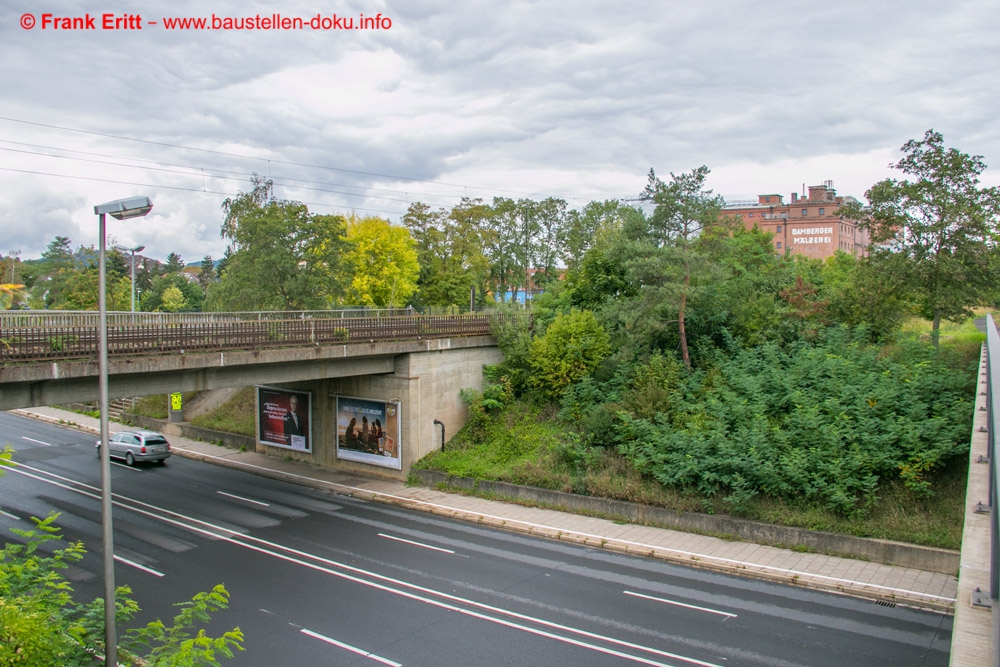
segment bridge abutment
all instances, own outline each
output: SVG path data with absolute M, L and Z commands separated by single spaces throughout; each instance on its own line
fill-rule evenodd
M 310 452 L 297 451 L 258 443 L 258 451 L 277 456 L 284 456 L 326 467 L 355 471 L 405 480 L 413 463 L 442 445 L 442 428 L 447 439 L 453 436 L 468 420 L 468 409 L 460 397 L 460 391 L 466 388 L 483 389 L 483 366 L 502 362 L 502 354 L 496 346 L 482 347 L 445 348 L 397 355 L 393 361 L 393 373 L 341 377 L 280 384 L 281 388 L 310 393 L 312 406 L 312 444 Z M 344 425 L 338 431 L 337 397 L 399 405 L 399 469 L 338 457 L 338 444 Z

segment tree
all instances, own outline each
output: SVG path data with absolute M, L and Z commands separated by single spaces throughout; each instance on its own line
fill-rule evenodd
M 272 182 L 255 175 L 252 190 L 222 203 L 225 215 L 220 234 L 229 241 L 219 282 L 210 287 L 207 307 L 211 310 L 297 310 L 330 308 L 343 294 L 341 258 L 345 247 L 346 220 L 340 216 L 311 214 L 303 203 L 274 199 Z
M 512 199 L 494 198 L 492 205 L 486 208 L 482 223 L 483 252 L 488 259 L 490 268 L 489 285 L 494 297 L 502 301 L 506 298 L 507 292 L 512 291 L 523 273 L 519 258 L 518 211 L 516 203 Z
M 483 253 L 480 226 L 485 208 L 478 200 L 465 199 L 449 213 L 443 210 L 433 211 L 427 206 L 419 202 L 412 204 L 402 220 L 415 240 L 420 268 L 419 287 L 413 301 L 419 306 L 448 306 L 467 303 L 473 286 L 481 296 L 489 270 L 489 263 Z
M 53 302 L 52 307 L 56 309 L 75 310 L 99 310 L 99 268 L 95 265 L 73 271 L 64 277 L 60 300 Z M 122 311 L 130 309 L 131 284 L 128 277 L 109 267 L 106 267 L 106 303 L 108 311 Z
M 200 266 L 200 271 L 198 275 L 198 281 L 203 293 L 207 293 L 209 285 L 216 281 L 215 267 L 213 259 L 210 255 L 206 255 L 203 259 Z
M 169 286 L 162 294 L 162 300 L 161 310 L 168 312 L 177 312 L 185 308 L 186 302 L 183 294 L 179 288 L 175 286 Z
M 104 603 L 101 597 L 83 604 L 74 599 L 72 586 L 62 572 L 84 558 L 86 551 L 82 542 L 70 542 L 64 547 L 50 548 L 63 539 L 56 525 L 57 513 L 44 519 L 32 518 L 34 529 L 10 529 L 20 540 L 7 541 L 0 550 L 0 665 L 53 665 L 81 667 L 98 664 L 94 654 L 104 653 Z M 119 664 L 130 666 L 219 667 L 218 657 L 234 658 L 234 651 L 243 651 L 244 635 L 238 627 L 214 638 L 207 635 L 201 625 L 208 625 L 214 612 L 228 608 L 229 593 L 220 585 L 207 592 L 199 593 L 190 601 L 177 605 L 183 609 L 168 627 L 160 619 L 127 631 L 119 641 Z M 132 620 L 139 610 L 127 585 L 116 588 L 116 620 L 123 623 Z M 0 450 L 0 473 L 9 462 L 12 449 Z
M 171 312 L 196 312 L 201 311 L 205 300 L 204 295 L 198 284 L 192 282 L 182 273 L 167 273 L 153 278 L 149 288 L 143 294 L 141 300 L 142 310 L 150 312 L 160 311 Z
M 67 282 L 79 266 L 72 252 L 70 238 L 63 236 L 56 236 L 49 244 L 41 257 L 41 265 L 38 270 L 38 276 L 33 287 L 30 304 L 36 308 L 52 308 L 62 301 L 62 295 Z
M 532 386 L 539 388 L 552 399 L 558 397 L 567 386 L 582 379 L 591 373 L 610 351 L 608 335 L 591 311 L 575 311 L 558 315 L 548 327 L 544 335 L 535 338 L 530 345 L 530 364 L 532 372 L 529 381 Z
M 601 230 L 620 229 L 625 219 L 641 215 L 640 211 L 617 200 L 606 200 L 602 202 L 593 201 L 589 203 L 580 211 L 573 210 L 568 213 L 562 232 L 561 242 L 564 262 L 570 272 L 578 268 L 587 252 L 596 242 Z
M 901 180 L 890 178 L 877 183 L 865 193 L 871 207 L 868 211 L 856 204 L 843 208 L 841 214 L 871 230 L 872 261 L 889 275 L 898 276 L 898 287 L 911 289 L 921 315 L 932 320 L 932 343 L 938 345 L 941 319 L 960 321 L 972 314 L 971 307 L 984 301 L 996 278 L 998 215 L 1000 211 L 1000 187 L 979 188 L 979 177 L 987 167 L 981 156 L 971 156 L 952 148 L 945 149 L 942 134 L 928 130 L 921 141 L 912 140 L 900 147 L 905 156 L 893 167 L 912 178 Z
M 383 307 L 397 307 L 407 304 L 416 289 L 420 271 L 415 242 L 406 228 L 395 226 L 380 217 L 353 217 L 348 220 L 346 238 L 348 246 L 345 256 L 345 268 L 350 277 L 347 293 L 351 302 L 360 305 Z
M 692 291 L 692 274 L 708 264 L 693 249 L 694 240 L 702 230 L 718 221 L 723 202 L 721 197 L 713 196 L 711 191 L 704 188 L 706 178 L 710 172 L 706 165 L 678 175 L 671 173 L 671 180 L 668 184 L 660 180 L 651 168 L 642 198 L 655 204 L 654 212 L 646 222 L 642 242 L 652 245 L 653 252 L 646 255 L 654 262 L 643 262 L 639 276 L 645 282 L 665 287 L 676 295 L 677 302 L 679 342 L 682 361 L 687 368 L 691 367 L 685 317 L 687 301 Z M 668 280 L 658 279 L 657 274 Z
M 179 254 L 172 252 L 168 254 L 165 270 L 166 273 L 180 273 L 185 265 Z

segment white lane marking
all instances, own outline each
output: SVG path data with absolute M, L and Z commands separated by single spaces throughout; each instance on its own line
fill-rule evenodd
M 14 520 L 21 520 L 21 518 L 2 510 L 0 510 L 0 514 L 1 514 L 10 518 Z
M 116 462 L 113 460 L 109 462 L 113 465 L 130 471 L 139 473 L 144 472 L 136 467 L 121 463 Z
M 543 524 L 497 516 L 479 512 L 474 512 L 436 503 L 366 489 L 282 471 L 282 477 L 298 478 L 312 482 L 319 482 L 333 488 L 343 489 L 372 498 L 383 498 L 398 501 L 401 506 L 416 505 L 444 510 L 451 516 L 458 512 L 479 516 L 509 524 L 514 523 L 540 529 L 549 533 L 565 533 L 632 546 L 659 553 L 670 552 L 684 557 L 730 564 L 742 567 L 751 567 L 766 571 L 774 571 L 794 577 L 828 581 L 840 584 L 858 585 L 866 589 L 876 589 L 931 600 L 937 600 L 954 604 L 957 598 L 930 594 L 925 592 L 860 582 L 853 580 L 823 575 L 734 559 L 719 557 L 701 553 L 652 545 L 577 531 L 569 531 Z M 233 467 L 233 460 L 182 448 L 173 448 L 190 452 L 202 459 L 211 459 L 225 462 L 226 467 Z M 271 468 L 237 461 L 237 468 L 257 469 L 270 472 Z
M 232 498 L 251 503 L 267 507 L 271 505 L 268 503 L 259 501 L 240 496 L 222 491 L 217 491 L 217 495 L 218 494 Z
M 304 628 L 299 632 L 354 653 L 392 667 L 402 667 L 401 663 L 395 662 L 366 651 Z
M 728 618 L 738 618 L 737 614 L 698 606 L 648 595 L 625 590 L 623 594 L 676 606 L 718 615 L 724 616 Z
M 129 502 L 151 508 L 160 512 L 185 519 L 187 523 L 116 501 L 117 506 L 154 519 L 270 556 L 355 583 L 464 615 L 561 642 L 655 667 L 674 667 L 653 660 L 531 627 L 454 605 L 461 604 L 604 642 L 704 667 L 723 667 L 715 663 L 710 663 L 612 637 L 575 628 L 438 591 L 287 547 L 188 516 L 138 500 L 129 498 Z M 19 470 L 13 472 L 97 499 L 101 498 L 97 488 L 47 471 L 22 464 L 16 464 L 34 471 L 73 483 L 73 487 Z M 425 595 L 432 595 L 450 601 L 445 602 L 391 587 L 390 584 L 414 590 Z M 254 542 L 295 555 L 283 554 L 249 542 Z M 195 523 L 208 526 L 214 530 L 196 527 Z M 387 584 L 360 578 L 363 575 Z M 94 493 L 81 490 L 80 486 L 92 489 Z M 301 558 L 308 558 L 324 565 L 306 561 Z M 325 564 L 348 572 L 332 570 Z
M 49 443 L 31 438 L 30 437 L 22 436 L 22 439 L 39 444 L 43 445 L 44 446 L 54 446 Z
M 162 573 L 120 556 L 116 555 L 114 557 L 115 560 L 158 577 L 163 577 L 165 573 Z
M 451 554 L 455 554 L 455 551 L 448 549 L 434 546 L 402 538 L 389 535 L 382 533 L 378 533 L 377 535 L 384 538 L 405 543 L 423 548 Z

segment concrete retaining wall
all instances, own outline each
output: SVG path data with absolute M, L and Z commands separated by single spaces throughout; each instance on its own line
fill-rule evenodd
M 247 436 L 194 426 L 186 423 L 169 423 L 165 420 L 160 420 L 132 414 L 124 414 L 122 420 L 138 427 L 157 431 L 167 434 L 172 434 L 195 440 L 200 440 L 205 442 L 220 443 L 225 446 L 238 450 L 255 451 L 256 444 L 254 438 Z
M 884 540 L 864 538 L 776 525 L 724 516 L 677 512 L 662 508 L 627 502 L 578 495 L 505 483 L 453 477 L 437 471 L 413 469 L 411 473 L 425 485 L 462 489 L 498 497 L 538 504 L 555 509 L 575 511 L 628 522 L 721 536 L 730 536 L 756 543 L 790 548 L 800 546 L 817 552 L 948 574 L 958 573 L 960 552 Z

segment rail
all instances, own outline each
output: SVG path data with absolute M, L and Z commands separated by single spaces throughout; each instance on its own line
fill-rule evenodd
M 443 316 L 424 316 L 403 310 L 411 314 L 399 315 L 386 311 L 360 316 L 358 311 L 307 311 L 288 313 L 110 313 L 108 319 L 108 354 L 112 357 L 258 349 L 491 334 L 493 322 L 510 316 L 499 314 L 474 314 Z M 93 312 L 18 312 L 15 317 L 9 312 L 0 313 L 0 364 L 90 358 L 98 354 L 98 315 Z
M 1000 491 L 1000 468 L 997 464 L 1000 453 L 1000 431 L 997 420 L 1000 415 L 1000 336 L 992 316 L 988 314 L 986 324 L 987 342 L 987 429 L 989 460 L 989 495 L 988 506 L 990 517 L 990 581 L 989 602 L 992 609 L 992 637 L 993 655 L 992 666 L 1000 667 L 1000 503 L 997 498 Z

